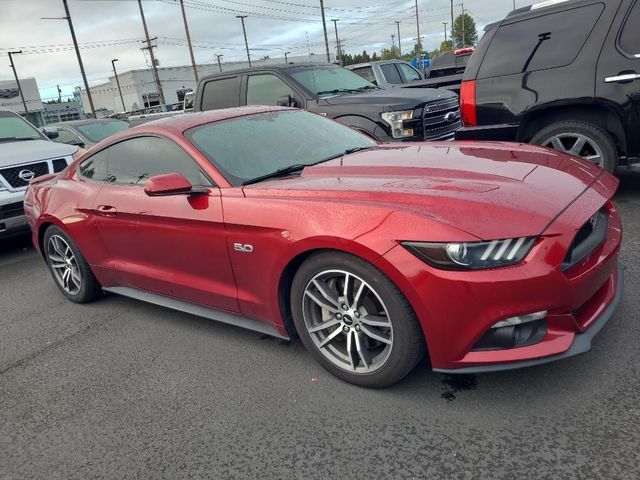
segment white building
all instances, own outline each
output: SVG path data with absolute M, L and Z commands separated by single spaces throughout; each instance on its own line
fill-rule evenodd
M 129 111 L 160 104 L 159 97 L 151 68 L 126 71 L 118 74 L 125 110 Z M 159 67 L 158 71 L 165 99 L 165 104 L 169 105 L 181 102 L 184 91 L 195 90 L 197 86 L 191 65 L 174 67 Z M 123 107 L 115 77 L 111 76 L 106 83 L 90 87 L 95 109 L 100 110 L 106 110 L 110 113 L 123 112 Z M 218 63 L 197 65 L 198 74 L 201 78 L 221 71 Z M 220 64 L 223 71 L 237 70 L 248 67 L 248 62 L 224 62 Z M 261 66 L 285 63 L 283 58 L 268 59 L 252 60 L 252 66 Z M 306 56 L 289 57 L 289 62 L 302 63 L 310 63 L 310 56 Z M 80 93 L 85 112 L 91 112 L 86 93 L 84 89 Z M 326 63 L 324 56 L 311 54 L 312 62 Z
M 29 114 L 27 119 L 37 126 L 44 126 L 43 114 L 44 108 L 35 78 L 24 78 L 19 80 Z M 25 116 L 24 106 L 19 91 L 18 86 L 15 80 L 0 80 L 0 109 L 6 109 Z
M 46 124 L 76 120 L 80 120 L 85 118 L 85 117 L 80 100 L 71 100 L 52 103 L 44 103 L 44 120 Z

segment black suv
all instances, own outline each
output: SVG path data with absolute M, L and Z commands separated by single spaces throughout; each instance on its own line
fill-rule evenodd
M 268 66 L 220 73 L 203 78 L 198 85 L 194 106 L 195 111 L 209 110 L 250 105 L 276 105 L 302 108 L 329 117 L 383 142 L 453 139 L 455 130 L 461 126 L 458 96 L 450 91 L 433 89 L 405 89 L 383 90 L 353 72 L 335 65 L 309 64 L 289 64 L 276 66 Z
M 456 133 L 456 140 L 517 140 L 546 146 L 584 157 L 612 172 L 619 163 L 630 165 L 640 161 L 640 7 L 640 0 L 551 0 L 513 11 L 503 20 L 489 26 L 467 65 L 463 78 L 461 93 L 462 118 L 465 127 Z

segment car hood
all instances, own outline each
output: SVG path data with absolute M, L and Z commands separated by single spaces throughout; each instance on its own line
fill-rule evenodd
M 417 106 L 434 101 L 456 98 L 456 94 L 447 90 L 423 88 L 418 90 L 410 89 L 400 89 L 374 90 L 366 92 L 353 94 L 343 94 L 321 98 L 328 104 L 333 105 L 359 105 L 366 104 L 377 105 L 381 107 L 383 111 L 406 110 L 415 108 Z
M 265 195 L 304 198 L 310 200 L 347 203 L 372 203 L 430 218 L 454 227 L 480 239 L 491 239 L 538 235 L 569 205 L 597 180 L 602 171 L 597 167 L 574 157 L 538 147 L 505 143 L 465 143 L 434 142 L 427 144 L 385 145 L 310 167 L 305 168 L 300 176 L 272 180 L 244 188 L 246 197 Z
M 0 143 L 0 168 L 10 166 L 69 156 L 77 151 L 79 147 L 54 142 L 46 140 L 24 140 L 26 141 L 6 142 Z

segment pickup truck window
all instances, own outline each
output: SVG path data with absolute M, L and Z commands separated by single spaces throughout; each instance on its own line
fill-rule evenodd
M 390 63 L 388 64 L 380 64 L 380 68 L 387 82 L 391 84 L 399 84 L 403 83 L 399 73 L 394 63 Z
M 186 136 L 209 160 L 232 185 L 238 186 L 245 182 L 278 170 L 300 164 L 309 165 L 342 155 L 346 151 L 352 149 L 370 148 L 378 145 L 374 141 L 350 128 L 316 114 L 303 111 L 289 110 L 254 114 L 198 126 L 186 132 Z
M 328 66 L 324 67 L 320 67 L 293 69 L 289 70 L 292 77 L 305 88 L 316 95 L 328 95 L 343 92 L 353 92 L 364 91 L 372 89 L 378 89 L 375 85 L 349 70 L 339 67 Z
M 408 65 L 403 63 L 396 64 L 400 70 L 405 78 L 406 82 L 410 82 L 418 80 L 421 80 L 421 76 L 415 69 Z
M 631 10 L 626 20 L 619 39 L 620 48 L 627 53 L 637 57 L 640 52 L 640 1 L 636 1 Z
M 375 85 L 377 85 L 377 84 L 374 73 L 372 67 L 368 66 L 369 67 L 353 68 L 352 71 L 363 78 Z
M 279 99 L 288 95 L 295 96 L 294 92 L 291 89 L 283 80 L 272 74 L 262 74 L 258 75 L 251 75 L 248 79 L 246 105 L 263 105 L 276 106 Z
M 209 81 L 205 84 L 202 96 L 201 110 L 210 110 L 234 107 L 239 107 L 238 81 L 236 77 L 232 77 Z

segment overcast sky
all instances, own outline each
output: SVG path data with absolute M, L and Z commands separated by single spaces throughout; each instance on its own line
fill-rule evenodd
M 319 0 L 184 0 L 197 63 L 213 63 L 217 54 L 224 54 L 223 61 L 242 60 L 246 57 L 239 14 L 246 14 L 247 32 L 252 59 L 264 56 L 282 57 L 285 51 L 292 54 L 323 53 L 324 49 Z M 0 0 L 0 80 L 13 78 L 6 53 L 10 49 L 22 49 L 25 53 L 13 57 L 20 77 L 36 77 L 43 99 L 57 96 L 55 84 L 60 84 L 65 95 L 82 83 L 66 20 L 44 20 L 40 17 L 61 17 L 65 15 L 62 0 Z M 68 0 L 69 7 L 90 85 L 104 82 L 111 74 L 111 58 L 118 58 L 117 68 L 120 72 L 149 66 L 148 60 L 141 49 L 144 36 L 137 0 Z M 330 48 L 335 50 L 335 34 L 330 19 L 337 17 L 339 34 L 348 53 L 360 52 L 365 49 L 370 53 L 391 46 L 391 34 L 397 33 L 394 21 L 399 20 L 403 48 L 411 49 L 416 39 L 415 0 L 325 0 Z M 178 0 L 142 0 L 150 35 L 158 37 L 157 57 L 163 67 L 189 64 L 181 12 Z M 436 48 L 444 38 L 442 21 L 450 21 L 450 0 L 419 0 L 420 28 L 423 42 L 428 49 Z M 466 0 L 463 7 L 477 20 L 479 34 L 485 24 L 504 17 L 513 7 L 513 0 Z M 460 14 L 461 0 L 454 0 L 455 13 Z M 516 0 L 517 7 L 532 3 L 525 0 Z

